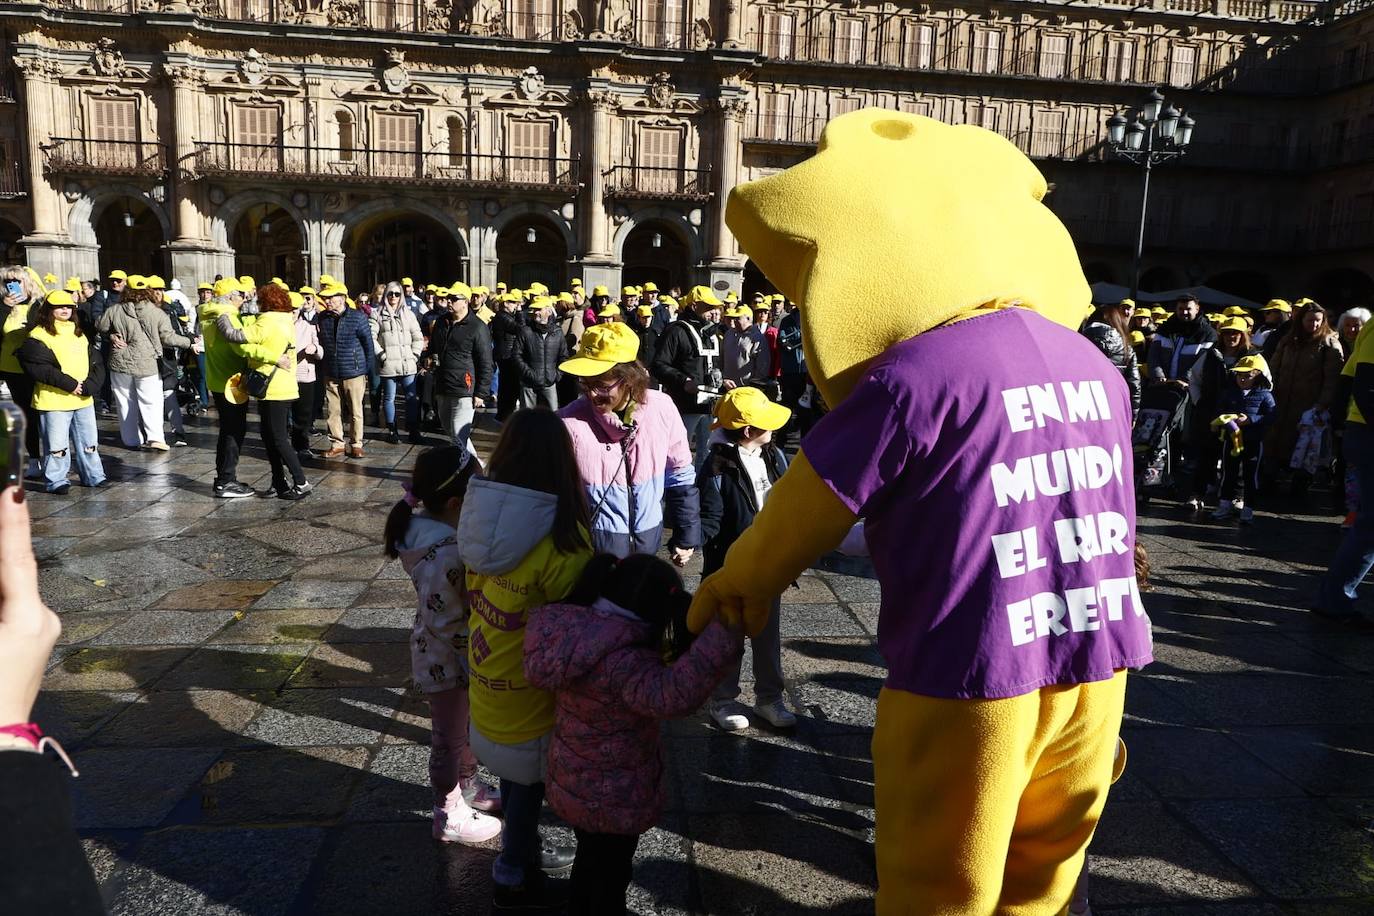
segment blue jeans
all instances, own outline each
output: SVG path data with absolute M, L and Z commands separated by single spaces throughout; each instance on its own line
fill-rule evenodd
M 383 408 L 385 422 L 389 425 L 396 422 L 395 400 L 398 388 L 402 390 L 405 398 L 406 424 L 408 430 L 417 430 L 419 425 L 419 414 L 420 406 L 417 392 L 415 375 L 382 378 L 383 392 Z
M 502 832 L 502 849 L 492 866 L 493 881 L 508 886 L 523 885 L 528 870 L 538 868 L 541 854 L 541 841 L 538 828 L 540 812 L 545 794 L 545 784 L 541 782 L 528 785 L 501 778 L 499 787 L 504 815 L 504 824 Z
M 86 406 L 74 411 L 40 411 L 43 446 L 43 472 L 48 493 L 67 483 L 74 456 L 81 483 L 87 487 L 99 485 L 106 477 L 98 451 L 97 425 L 93 406 Z
M 208 407 L 212 405 L 211 398 L 207 388 L 206 375 L 207 370 L 205 353 L 196 354 L 197 369 L 198 369 L 196 381 L 199 396 L 202 406 Z
M 1318 604 L 1326 613 L 1342 616 L 1354 616 L 1357 589 L 1374 564 L 1374 506 L 1367 507 L 1362 505 L 1353 526 L 1346 534 L 1331 563 L 1320 589 Z M 1374 432 L 1364 423 L 1350 422 L 1345 426 L 1344 453 L 1348 468 L 1355 473 L 1362 494 L 1374 493 Z
M 704 413 L 685 413 L 681 414 L 683 423 L 693 448 L 694 467 L 699 470 L 704 464 L 710 450 L 710 443 L 712 416 L 709 410 Z

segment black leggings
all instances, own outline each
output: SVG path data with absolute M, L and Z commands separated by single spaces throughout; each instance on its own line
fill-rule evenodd
M 313 422 L 313 415 L 315 400 L 315 382 L 305 382 L 297 381 L 298 397 L 291 405 L 290 415 L 291 421 L 291 443 L 293 450 L 299 452 L 309 447 L 310 432 Z
M 31 406 L 35 387 L 32 379 L 23 373 L 13 373 L 5 372 L 3 378 L 9 388 L 15 404 L 21 408 L 25 417 L 25 445 L 28 457 L 32 459 L 39 459 L 41 455 L 41 435 L 39 413 Z
M 288 489 L 285 473 L 289 470 L 294 484 L 303 485 L 306 479 L 298 457 L 291 446 L 288 423 L 292 402 L 283 401 L 259 400 L 260 432 L 270 465 L 272 487 L 280 493 Z
M 570 881 L 568 911 L 571 916 L 623 916 L 626 912 L 626 893 L 633 874 L 633 860 L 640 836 L 589 832 L 576 828 L 577 849 Z
M 215 486 L 223 486 L 236 481 L 236 468 L 247 430 L 248 404 L 234 405 L 221 391 L 213 391 L 212 396 L 217 412 L 218 420 L 218 433 L 216 451 L 216 471 Z

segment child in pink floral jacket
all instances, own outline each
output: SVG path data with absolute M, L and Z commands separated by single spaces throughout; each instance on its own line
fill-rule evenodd
M 742 635 L 714 622 L 693 641 L 684 621 L 690 598 L 673 566 L 651 555 L 634 555 L 622 560 L 605 553 L 591 560 L 567 602 L 533 610 L 525 634 L 525 672 L 530 684 L 555 693 L 556 719 L 548 760 L 548 801 L 553 810 L 575 828 L 578 846 L 570 883 L 569 914 L 622 914 L 639 836 L 657 822 L 665 802 L 659 720 L 691 714 L 701 706 L 742 646 Z

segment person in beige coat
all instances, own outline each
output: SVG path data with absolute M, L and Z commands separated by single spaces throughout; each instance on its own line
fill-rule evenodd
M 425 341 L 416 315 L 405 303 L 402 287 L 394 281 L 386 285 L 382 303 L 374 307 L 370 321 L 379 374 L 382 380 L 383 411 L 389 430 L 388 441 L 394 444 L 400 441 L 396 416 L 395 401 L 398 388 L 404 391 L 408 437 L 411 443 L 420 443 L 420 405 L 416 386 L 419 356 L 424 351 Z
M 111 388 L 120 422 L 121 441 L 128 448 L 146 447 L 158 451 L 168 451 L 164 427 L 164 392 L 159 362 L 165 347 L 190 347 L 193 340 L 174 331 L 170 317 L 161 306 L 161 291 L 149 289 L 144 277 L 132 277 L 119 303 L 107 309 L 98 322 L 97 329 L 108 336 L 112 344 L 108 364 Z

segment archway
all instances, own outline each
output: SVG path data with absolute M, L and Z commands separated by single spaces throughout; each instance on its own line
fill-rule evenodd
M 1260 272 L 1251 270 L 1234 270 L 1211 275 L 1204 281 L 1204 285 L 1223 292 L 1255 302 L 1264 303 L 1272 297 L 1272 287 L 1269 278 Z
M 568 259 L 568 249 L 562 234 L 548 222 L 537 217 L 524 217 L 513 221 L 499 232 L 496 242 L 496 252 L 498 263 L 498 278 L 515 288 L 525 288 L 537 280 L 555 291 L 564 288 Z
M 114 268 L 146 275 L 157 274 L 168 277 L 171 273 L 163 225 L 158 216 L 142 199 L 130 196 L 115 198 L 107 202 L 94 224 L 95 237 L 99 252 L 100 277 L 107 276 Z
M 1142 292 L 1160 292 L 1179 288 L 1178 274 L 1173 268 L 1161 265 L 1144 270 L 1140 275 L 1139 288 Z
M 1362 271 L 1352 268 L 1335 268 L 1322 273 L 1314 280 L 1312 292 L 1306 293 L 1335 314 L 1355 306 L 1370 307 L 1374 300 L 1374 281 Z
M 377 216 L 359 223 L 346 233 L 343 246 L 346 284 L 359 290 L 370 289 L 373 285 L 407 277 L 412 278 L 417 286 L 433 283 L 444 285 L 466 277 L 466 266 L 458 243 L 451 232 L 433 218 L 415 213 L 391 214 Z
M 231 241 L 235 254 L 235 275 L 250 275 L 263 284 L 273 277 L 278 277 L 294 288 L 303 284 L 306 278 L 305 245 L 300 227 L 294 218 L 280 206 L 272 203 L 266 203 L 246 209 L 233 226 Z
M 24 235 L 23 230 L 16 224 L 6 219 L 0 219 L 0 263 L 9 264 L 21 264 L 26 263 L 25 251 L 21 241 Z
M 653 219 L 638 225 L 626 237 L 622 252 L 623 276 L 627 282 L 637 284 L 652 281 L 662 290 L 678 289 L 684 291 L 691 285 L 691 261 L 689 247 L 671 224 Z

